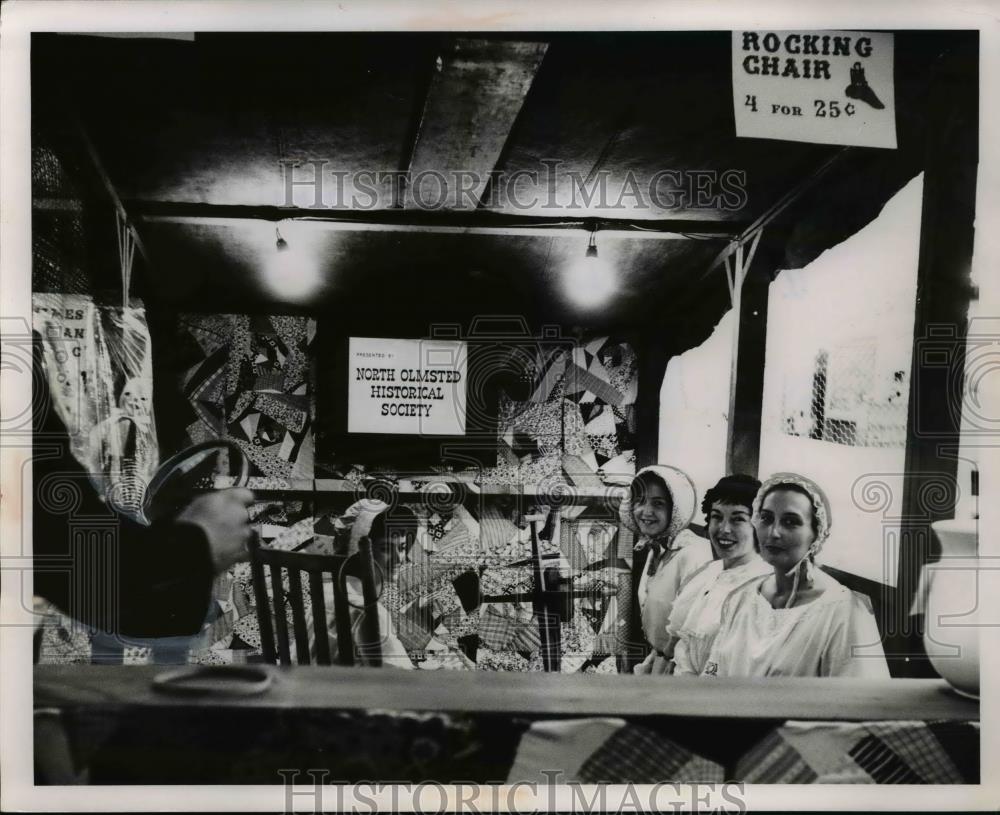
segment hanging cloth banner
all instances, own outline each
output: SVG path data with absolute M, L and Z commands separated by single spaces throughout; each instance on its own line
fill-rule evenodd
M 732 37 L 732 65 L 736 136 L 839 145 L 896 148 L 893 59 L 894 43 L 892 34 L 842 31 L 734 31 Z
M 158 446 L 152 404 L 152 364 L 149 335 L 143 308 L 98 306 L 86 295 L 50 293 L 33 294 L 33 328 L 42 337 L 43 361 L 52 405 L 68 429 L 72 454 L 85 469 L 99 493 L 120 511 L 137 516 L 147 484 L 158 466 Z

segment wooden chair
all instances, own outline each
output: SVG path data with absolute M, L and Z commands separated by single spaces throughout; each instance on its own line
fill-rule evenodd
M 362 583 L 364 610 L 361 615 L 357 647 L 366 665 L 381 666 L 381 633 L 376 605 L 378 600 L 370 542 L 366 537 L 360 540 L 358 553 L 353 556 L 272 549 L 261 546 L 255 536 L 250 546 L 252 578 L 264 660 L 272 664 L 292 665 L 290 640 L 294 640 L 297 664 L 304 665 L 312 661 L 302 573 L 306 574 L 311 605 L 311 621 L 314 634 L 316 664 L 332 665 L 324 586 L 325 581 L 332 583 L 338 664 L 351 665 L 355 663 L 355 646 L 346 583 L 348 569 L 354 564 Z M 290 639 L 286 608 L 290 603 L 292 614 L 292 635 Z M 283 573 L 287 575 L 287 593 L 284 587 Z

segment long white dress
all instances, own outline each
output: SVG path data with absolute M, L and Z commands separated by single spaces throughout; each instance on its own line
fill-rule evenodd
M 760 591 L 766 577 L 749 583 L 729 596 L 723 607 L 721 624 L 701 674 L 705 676 L 767 677 L 776 676 L 817 677 L 890 678 L 876 623 L 868 598 L 850 590 L 828 576 L 823 575 L 824 593 L 814 601 L 791 609 L 774 609 Z
M 644 566 L 637 593 L 640 609 L 643 632 L 653 648 L 644 662 L 634 668 L 634 673 L 667 673 L 669 661 L 662 653 L 670 642 L 665 628 L 676 597 L 681 586 L 697 571 L 712 560 L 712 550 L 709 541 L 688 530 L 684 530 L 672 541 L 668 550 L 660 560 L 654 575 L 648 577 L 646 565 Z M 650 553 L 645 564 L 649 564 Z
M 673 606 L 666 628 L 669 637 L 677 639 L 673 654 L 676 674 L 700 674 L 708 659 L 713 640 L 719 628 L 724 603 L 731 593 L 747 583 L 770 573 L 772 568 L 755 554 L 749 562 L 725 570 L 723 560 L 713 561 L 696 573 L 682 586 Z

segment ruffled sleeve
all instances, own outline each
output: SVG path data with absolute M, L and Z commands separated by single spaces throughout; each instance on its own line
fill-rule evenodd
M 703 553 L 694 548 L 681 551 L 677 556 L 680 582 L 667 624 L 667 633 L 673 637 L 678 636 L 695 601 L 717 576 L 711 568 L 713 561 L 703 561 Z

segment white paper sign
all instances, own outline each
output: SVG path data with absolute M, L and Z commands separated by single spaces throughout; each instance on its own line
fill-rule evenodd
M 732 42 L 732 64 L 736 136 L 829 144 L 896 148 L 893 60 L 893 34 L 842 31 L 734 31 Z
M 348 389 L 348 433 L 435 435 L 461 435 L 465 434 L 466 412 L 467 344 L 461 341 L 366 338 L 351 337 L 349 342 Z

